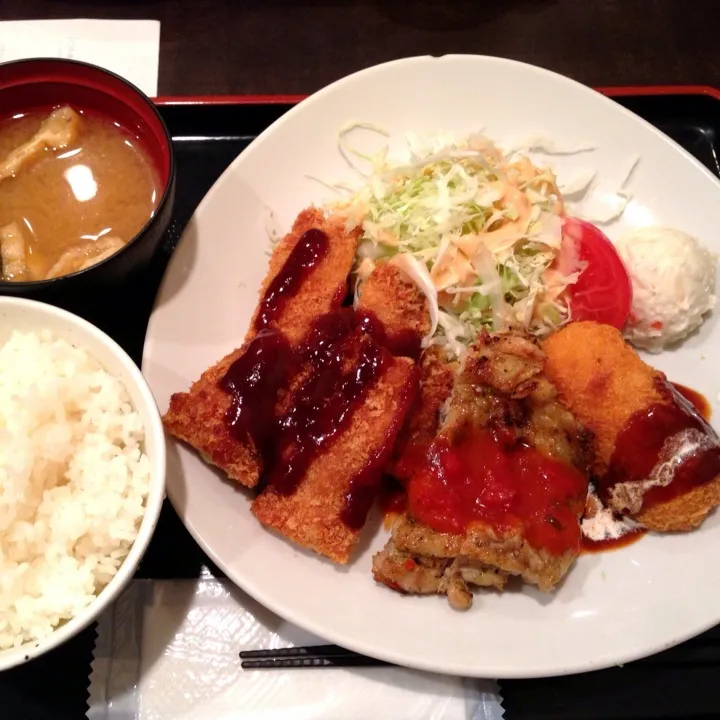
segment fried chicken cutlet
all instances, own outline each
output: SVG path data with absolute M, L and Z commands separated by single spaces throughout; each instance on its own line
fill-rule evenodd
M 390 542 L 373 558 L 374 579 L 402 592 L 446 594 L 453 607 L 468 608 L 472 600 L 470 586 L 504 587 L 508 577 L 515 574 L 545 590 L 551 590 L 567 572 L 579 551 L 581 517 L 588 488 L 587 474 L 592 454 L 591 437 L 557 400 L 554 388 L 544 375 L 545 355 L 532 339 L 516 335 L 491 336 L 484 332 L 468 352 L 453 388 L 448 411 L 425 464 L 406 481 L 408 489 L 408 512 L 395 521 Z M 496 482 L 503 473 L 523 472 L 529 469 L 518 485 L 512 480 L 505 486 Z M 433 476 L 437 467 L 443 468 L 442 492 L 426 495 L 427 489 L 439 489 Z M 479 514 L 457 519 L 477 504 L 487 509 Z M 512 456 L 520 463 L 508 465 Z M 464 488 L 474 483 L 469 495 Z
M 389 460 L 396 438 L 416 394 L 418 374 L 412 361 L 404 357 L 391 357 L 390 350 L 397 356 L 420 345 L 421 338 L 429 331 L 429 315 L 425 298 L 398 268 L 386 263 L 378 266 L 365 281 L 355 317 L 362 332 L 361 343 L 383 346 L 384 368 L 376 383 L 369 390 L 364 402 L 353 413 L 348 424 L 322 453 L 311 461 L 293 493 L 285 494 L 270 486 L 253 502 L 253 512 L 262 523 L 301 545 L 326 556 L 339 563 L 347 562 L 356 543 L 367 512 L 379 488 L 380 474 Z M 363 474 L 372 481 L 359 491 L 363 497 L 353 499 L 353 486 Z M 348 505 L 362 503 L 359 522 L 348 516 Z M 348 365 L 348 372 L 355 372 L 355 352 Z
M 437 433 L 443 408 L 451 395 L 457 367 L 457 363 L 449 359 L 444 349 L 438 346 L 430 346 L 422 354 L 418 364 L 420 373 L 420 387 L 415 400 L 397 440 L 392 460 L 388 473 L 402 482 L 410 480 L 415 464 L 423 459 L 428 448 Z
M 628 515 L 651 531 L 684 531 L 698 526 L 712 509 L 720 504 L 720 440 L 715 432 L 673 388 L 662 373 L 647 365 L 623 339 L 619 331 L 612 327 L 591 322 L 575 322 L 548 337 L 543 344 L 547 357 L 546 371 L 557 388 L 563 403 L 595 434 L 597 459 L 594 470 L 601 499 L 615 511 Z
M 302 546 L 324 555 L 337 563 L 347 563 L 358 540 L 360 531 L 379 488 L 380 475 L 389 458 L 394 442 L 417 389 L 417 373 L 413 362 L 406 358 L 397 358 L 386 355 L 384 367 L 377 380 L 368 390 L 363 401 L 352 413 L 347 424 L 329 446 L 312 458 L 293 492 L 285 495 L 270 484 L 253 502 L 251 510 L 261 523 Z
M 359 311 L 369 311 L 383 324 L 388 346 L 398 354 L 415 355 L 420 346 L 422 338 L 430 332 L 431 323 L 427 300 L 422 293 L 401 269 L 389 262 L 378 264 L 362 285 L 358 306 Z M 398 437 L 388 473 L 398 479 L 407 479 L 414 459 L 425 451 L 437 432 L 441 409 L 451 395 L 457 363 L 450 360 L 444 349 L 439 346 L 430 346 L 421 353 L 418 362 L 420 373 L 419 390 Z
M 174 394 L 162 421 L 169 432 L 198 451 L 205 461 L 218 467 L 231 479 L 247 487 L 256 487 L 262 472 L 262 456 L 249 438 L 238 437 L 232 433 L 225 419 L 232 402 L 231 395 L 220 387 L 220 382 L 231 366 L 243 356 L 258 330 L 259 305 L 255 312 L 243 345 L 204 372 L 188 391 Z M 319 209 L 309 208 L 299 214 L 291 231 L 276 246 L 270 260 L 268 273 L 260 289 L 260 299 L 264 298 L 295 248 L 308 231 L 319 230 L 328 236 L 327 253 L 303 279 L 301 285 L 279 310 L 271 326 L 284 334 L 291 346 L 300 344 L 318 317 L 341 304 L 347 290 L 347 278 L 353 262 L 359 231 L 346 231 L 344 222 L 334 217 L 326 217 Z
M 385 344 L 394 354 L 415 357 L 419 354 L 422 339 L 429 333 L 431 324 L 427 300 L 417 287 L 403 271 L 390 262 L 385 262 L 377 265 L 361 286 L 358 306 L 358 310 L 368 312 L 382 324 Z
M 314 211 L 306 211 L 275 253 L 245 345 L 206 372 L 186 396 L 174 396 L 169 419 L 180 402 L 196 410 L 195 417 L 185 413 L 187 423 L 202 416 L 217 453 L 208 459 L 234 471 L 245 483 L 250 474 L 253 484 L 264 481 L 251 509 L 261 523 L 297 543 L 341 563 L 347 562 L 379 487 L 379 479 L 417 389 L 417 370 L 412 359 L 394 356 L 388 348 L 402 334 L 401 317 L 413 324 L 410 331 L 419 341 L 429 327 L 424 298 L 398 269 L 383 267 L 369 279 L 365 305 L 356 310 L 340 307 L 354 254 L 356 237 Z M 317 261 L 313 235 L 303 248 L 309 234 L 320 231 L 330 235 L 325 257 Z M 293 289 L 294 277 L 288 276 L 287 266 L 301 267 L 306 258 L 314 266 Z M 207 445 L 196 440 L 202 429 L 194 429 L 193 445 L 203 452 Z M 223 450 L 229 446 L 236 464 L 237 468 L 228 462 Z M 265 396 L 274 397 L 269 411 Z M 254 462 L 248 474 L 247 455 Z M 395 316 L 386 308 L 393 304 Z M 298 247 L 304 254 L 298 261 Z

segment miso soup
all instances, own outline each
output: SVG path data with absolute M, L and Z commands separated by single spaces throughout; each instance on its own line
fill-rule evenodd
M 2 280 L 29 281 L 61 276 L 86 268 L 115 253 L 137 234 L 155 212 L 162 190 L 157 172 L 139 142 L 110 120 L 86 111 L 64 107 L 16 115 L 0 121 L 0 252 L 2 263 Z

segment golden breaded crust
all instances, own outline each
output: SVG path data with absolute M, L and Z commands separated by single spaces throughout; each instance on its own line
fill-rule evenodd
M 302 211 L 296 219 L 291 232 L 277 244 L 270 260 L 268 272 L 259 292 L 259 298 L 263 297 L 269 285 L 281 270 L 293 249 L 304 233 L 311 229 L 319 229 L 328 235 L 329 249 L 327 254 L 303 282 L 299 292 L 289 299 L 279 314 L 276 326 L 284 333 L 290 344 L 294 345 L 302 341 L 318 317 L 341 305 L 347 292 L 347 278 L 351 269 L 361 228 L 348 232 L 342 219 L 331 215 L 326 218 L 322 210 L 312 207 Z M 254 313 L 246 341 L 254 336 L 253 325 L 260 308 Z
M 203 373 L 200 379 L 193 384 L 189 392 L 173 394 L 167 411 L 162 420 L 166 428 L 175 437 L 187 443 L 198 451 L 206 462 L 218 467 L 231 479 L 247 487 L 254 487 L 259 480 L 261 468 L 260 459 L 250 443 L 240 441 L 232 435 L 225 421 L 225 415 L 231 403 L 230 395 L 222 390 L 218 384 L 231 365 L 242 354 L 243 348 L 234 351 Z
M 663 375 L 643 362 L 634 350 L 626 344 L 620 332 L 613 327 L 592 322 L 574 322 L 550 336 L 541 344 L 546 354 L 545 372 L 558 391 L 560 399 L 584 426 L 595 434 L 598 471 L 602 472 L 612 456 L 616 439 L 628 419 L 636 412 L 658 402 L 666 402 L 657 385 L 658 379 L 664 379 Z
M 700 525 L 713 508 L 720 506 L 720 476 L 711 481 L 703 484 L 678 497 L 643 510 L 634 517 L 639 523 L 650 530 L 658 532 L 680 532 L 692 530 Z
M 457 365 L 449 360 L 444 350 L 437 346 L 432 346 L 424 351 L 419 364 L 420 372 L 420 389 L 410 412 L 397 440 L 392 466 L 390 472 L 400 479 L 407 479 L 412 471 L 413 451 L 423 450 L 434 438 L 438 429 L 440 410 L 451 395 Z
M 668 397 L 661 389 L 665 376 L 642 361 L 633 349 L 625 343 L 619 331 L 611 327 L 589 322 L 577 322 L 569 325 L 546 339 L 543 344 L 547 355 L 546 372 L 556 386 L 563 402 L 595 435 L 597 455 L 600 461 L 594 470 L 601 476 L 611 459 L 617 437 L 630 417 L 635 413 L 657 403 L 668 403 Z M 633 518 L 650 530 L 661 532 L 689 530 L 698 526 L 712 509 L 720 504 L 720 477 L 669 501 L 662 502 L 641 511 Z
M 173 435 L 196 449 L 206 461 L 218 467 L 231 479 L 248 487 L 256 487 L 262 471 L 261 460 L 251 441 L 238 439 L 229 431 L 224 418 L 231 401 L 230 396 L 218 387 L 218 383 L 256 334 L 253 326 L 257 308 L 242 348 L 235 350 L 205 372 L 187 393 L 177 393 L 172 396 L 169 408 L 163 419 L 166 428 Z M 347 278 L 352 266 L 359 230 L 346 233 L 344 222 L 334 217 L 327 218 L 317 208 L 309 208 L 300 213 L 288 235 L 278 243 L 272 255 L 268 272 L 260 290 L 261 299 L 272 280 L 282 268 L 292 249 L 307 230 L 314 228 L 327 232 L 329 239 L 329 252 L 303 282 L 299 292 L 289 300 L 278 316 L 276 327 L 284 333 L 291 345 L 296 345 L 303 340 L 317 318 L 340 305 L 346 292 Z
M 361 471 L 373 455 L 388 444 L 393 442 L 404 415 L 407 411 L 417 378 L 414 364 L 407 358 L 392 358 L 379 379 L 369 390 L 363 404 L 355 410 L 347 426 L 328 448 L 312 461 L 294 493 L 290 495 L 280 495 L 270 486 L 253 501 L 252 510 L 260 522 L 302 546 L 315 551 L 339 563 L 347 563 L 359 536 L 359 531 L 349 527 L 340 519 L 351 478 Z
M 430 329 L 430 318 L 427 300 L 417 287 L 402 270 L 387 262 L 378 265 L 363 283 L 360 292 L 359 307 L 369 310 L 382 322 L 391 344 L 394 336 L 410 331 L 416 334 L 421 339 L 426 336 Z

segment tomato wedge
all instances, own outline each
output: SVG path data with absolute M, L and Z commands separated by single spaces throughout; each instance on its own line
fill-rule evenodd
M 579 262 L 588 264 L 575 284 L 568 286 L 567 290 L 573 320 L 588 320 L 621 328 L 625 325 L 630 313 L 632 302 L 632 283 L 623 262 L 611 242 L 602 231 L 588 222 L 575 218 L 566 218 L 562 230 L 563 237 L 561 249 L 554 265 L 563 275 L 577 271 Z

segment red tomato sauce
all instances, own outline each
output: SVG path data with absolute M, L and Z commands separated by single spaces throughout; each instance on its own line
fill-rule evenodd
M 535 449 L 522 445 L 509 446 L 492 433 L 484 430 L 472 430 L 451 444 L 446 438 L 439 438 L 431 445 L 424 468 L 412 477 L 408 487 L 408 510 L 416 518 L 439 532 L 464 533 L 474 521 L 485 522 L 501 533 L 518 527 L 532 547 L 543 548 L 554 554 L 561 554 L 569 550 L 579 551 L 581 536 L 578 519 L 582 515 L 588 488 L 588 481 L 583 475 L 567 464 L 546 457 Z

